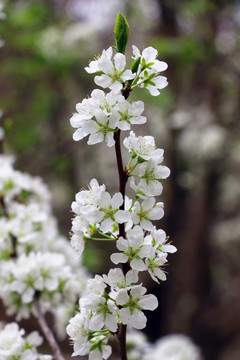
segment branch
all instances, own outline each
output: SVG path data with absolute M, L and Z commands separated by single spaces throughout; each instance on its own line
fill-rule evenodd
M 58 344 L 54 336 L 45 319 L 41 311 L 40 305 L 38 300 L 35 300 L 35 307 L 37 314 L 37 316 L 36 317 L 43 333 L 51 348 L 54 354 L 55 359 L 58 360 L 65 360 L 65 359 L 62 354 Z
M 114 134 L 115 144 L 115 148 L 117 163 L 119 179 L 119 190 L 123 197 L 123 203 L 119 209 L 124 210 L 125 198 L 125 194 L 126 184 L 128 180 L 128 177 L 125 172 L 123 166 L 121 150 L 120 139 L 120 135 L 121 131 L 119 130 Z M 121 360 L 127 360 L 126 336 L 127 326 L 128 325 L 125 325 L 121 324 L 120 331 L 118 337 L 120 348 Z M 119 236 L 126 237 L 125 231 L 125 227 L 124 222 L 123 224 L 119 224 Z M 129 264 L 125 262 L 122 266 L 123 273 L 126 274 L 130 269 Z

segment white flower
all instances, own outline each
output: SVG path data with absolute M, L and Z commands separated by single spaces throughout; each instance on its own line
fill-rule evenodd
M 168 335 L 163 337 L 150 347 L 146 354 L 143 358 L 143 360 L 157 360 L 161 359 L 168 360 L 200 360 L 202 359 L 200 351 L 198 347 L 194 344 L 190 338 L 184 335 L 180 334 L 174 334 Z
M 98 110 L 95 112 L 96 122 L 91 122 L 91 126 L 89 127 L 91 132 L 88 141 L 88 145 L 93 145 L 101 142 L 106 141 L 107 146 L 110 147 L 114 146 L 115 142 L 114 137 L 114 131 L 117 126 L 118 120 L 118 118 L 113 114 L 109 115 L 108 117 L 102 110 Z
M 7 324 L 3 330 L 0 330 L 0 360 L 9 360 L 16 359 L 27 360 L 34 359 L 32 360 L 43 359 L 44 356 L 46 360 L 51 360 L 53 356 L 49 355 L 43 355 L 39 354 L 36 348 L 37 347 L 42 344 L 43 340 L 36 330 L 24 338 L 25 332 L 23 329 L 19 329 L 18 323 L 11 323 Z
M 120 118 L 118 122 L 118 128 L 122 130 L 130 130 L 131 124 L 143 124 L 147 121 L 146 117 L 145 117 L 141 115 L 144 110 L 144 104 L 142 101 L 138 101 L 130 103 L 126 99 L 118 104 L 118 113 L 120 114 Z
M 158 163 L 162 162 L 163 156 L 164 151 L 161 149 L 156 149 L 155 141 L 153 137 L 151 136 L 143 136 L 145 137 L 139 136 L 137 138 L 135 134 L 132 130 L 129 137 L 125 138 L 123 142 L 124 146 L 128 149 L 132 156 L 137 156 L 142 159 L 146 161 L 152 159 L 156 161 Z
M 76 202 L 81 206 L 88 206 L 92 205 L 92 206 L 96 207 L 100 198 L 102 193 L 104 192 L 106 188 L 104 184 L 103 185 L 99 185 L 97 180 L 95 179 L 93 179 L 90 181 L 89 190 L 83 190 L 76 194 Z M 81 214 L 77 212 L 78 211 L 73 210 L 78 214 Z
M 0 296 L 11 313 L 18 313 L 18 318 L 22 317 L 20 309 L 27 318 L 32 310 L 34 312 L 33 302 L 36 292 L 40 293 L 39 300 L 43 311 L 50 310 L 60 301 L 73 304 L 76 300 L 76 296 L 79 292 L 78 287 L 80 283 L 77 278 L 77 274 L 75 275 L 70 266 L 66 265 L 66 259 L 63 254 L 50 252 L 45 252 L 39 253 L 31 252 L 28 256 L 23 254 L 14 261 L 8 261 L 1 264 L 1 276 L 0 280 L 1 292 Z
M 106 50 L 103 50 L 102 55 L 96 60 L 90 62 L 89 66 L 84 69 L 89 73 L 94 73 L 100 71 L 104 73 L 99 76 L 95 76 L 94 80 L 96 84 L 104 88 L 110 88 L 115 95 L 120 92 L 122 88 L 122 84 L 127 80 L 133 79 L 136 76 L 129 70 L 124 70 L 126 63 L 126 59 L 124 54 L 118 53 L 114 56 L 114 65 L 111 59 L 112 57 L 112 47 L 110 47 Z
M 73 232 L 73 235 L 71 237 L 71 244 L 73 248 L 79 256 L 81 256 L 83 251 L 84 251 L 85 242 L 84 241 L 84 234 L 82 233 L 74 234 Z
M 89 328 L 94 331 L 97 331 L 102 329 L 104 325 L 112 332 L 116 332 L 117 328 L 118 328 L 116 314 L 117 316 L 117 308 L 115 304 L 114 304 L 112 300 L 107 300 L 103 297 L 98 296 L 91 299 L 88 300 L 90 300 L 90 304 L 89 308 L 91 311 L 91 317 L 89 323 Z
M 73 342 L 74 347 L 74 351 L 72 355 L 72 356 L 85 355 L 89 352 L 91 346 L 88 342 L 89 332 L 89 320 L 87 315 L 83 313 L 77 313 L 74 317 L 70 319 L 69 323 L 66 329 L 67 334 L 68 334 Z
M 123 198 L 121 193 L 119 192 L 115 194 L 112 198 L 108 192 L 103 192 L 99 201 L 99 206 L 103 214 L 103 220 L 100 226 L 100 230 L 106 233 L 110 231 L 113 231 L 113 226 L 115 222 L 122 224 L 122 223 L 127 222 L 130 220 L 131 216 L 129 211 L 122 210 L 118 210 L 123 203 Z
M 145 245 L 144 240 L 144 236 L 142 228 L 139 226 L 135 226 L 134 228 L 128 231 L 126 235 L 127 239 L 121 237 L 117 240 L 116 244 L 117 248 L 123 253 L 113 253 L 110 258 L 112 262 L 116 264 L 121 263 L 125 263 L 129 261 L 131 268 L 140 271 L 144 271 L 146 268 L 145 264 L 142 259 L 148 255 L 151 248 L 149 245 Z
M 162 218 L 164 216 L 163 203 L 159 202 L 155 204 L 155 198 L 152 197 L 143 201 L 141 204 L 137 201 L 135 203 L 133 209 L 132 218 L 133 222 L 136 226 L 136 224 L 141 223 L 140 224 L 144 230 L 152 231 L 154 228 L 153 223 L 152 225 L 151 220 L 158 220 Z
M 156 227 L 149 235 L 145 237 L 145 243 L 153 246 L 157 252 L 175 253 L 177 251 L 176 247 L 170 244 L 167 244 L 168 238 L 166 235 L 166 234 L 162 229 L 158 229 L 157 231 Z
M 113 268 L 115 269 L 110 269 L 107 276 L 103 275 L 104 282 L 109 285 L 112 289 L 118 290 L 122 288 L 129 288 L 133 285 L 132 284 L 137 282 L 138 280 L 138 272 L 135 270 L 130 270 L 124 275 L 122 270 L 119 268 Z
M 145 327 L 147 319 L 145 315 L 143 314 L 142 310 L 154 310 L 158 306 L 158 302 L 156 297 L 152 294 L 144 295 L 146 292 L 146 288 L 142 287 L 142 285 L 138 285 L 131 289 L 129 293 L 127 289 L 121 289 L 118 294 L 116 298 L 117 304 L 123 306 L 119 311 L 119 317 L 120 321 L 124 324 L 131 324 L 135 329 L 141 329 Z
M 112 352 L 111 346 L 105 344 L 106 340 L 101 340 L 99 343 L 99 348 L 97 347 L 93 350 L 90 352 L 89 356 L 89 360 L 95 360 L 108 359 Z
M 162 191 L 162 187 L 161 183 L 157 182 L 157 185 L 156 188 L 152 182 L 149 184 L 152 186 L 148 186 L 145 181 L 143 183 L 140 179 L 140 182 L 138 178 L 137 182 L 136 179 L 132 177 L 130 180 L 130 186 L 134 191 L 137 197 L 141 198 L 142 199 L 147 199 L 150 197 L 160 195 Z
M 149 273 L 153 280 L 159 283 L 158 279 L 165 281 L 166 279 L 166 275 L 164 271 L 160 268 L 167 262 L 167 254 L 165 253 L 160 253 L 156 255 L 155 250 L 156 249 L 152 248 L 152 253 L 147 257 L 146 262 L 147 269 Z
M 97 274 L 93 279 L 88 279 L 87 284 L 87 290 L 86 290 L 88 295 L 91 296 L 102 296 L 106 287 L 106 285 L 103 280 L 102 276 L 101 276 Z
M 165 62 L 156 59 L 158 55 L 157 50 L 151 47 L 145 48 L 141 54 L 138 48 L 133 45 L 132 47 L 133 49 L 134 59 L 141 57 L 139 67 L 137 73 L 139 77 L 137 81 L 138 86 L 147 88 L 151 94 L 151 95 L 156 96 L 160 94 L 159 89 L 163 89 L 168 85 L 167 78 L 163 76 L 158 75 L 158 73 L 166 70 L 168 66 Z

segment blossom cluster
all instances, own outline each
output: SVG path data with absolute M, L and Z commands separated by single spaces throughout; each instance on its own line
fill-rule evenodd
M 62 336 L 63 332 L 63 325 L 60 320 L 56 305 L 61 304 L 62 310 L 71 308 L 73 313 L 77 299 L 85 287 L 86 279 L 86 273 L 67 239 L 59 234 L 56 220 L 52 214 L 50 202 L 50 192 L 41 179 L 14 169 L 13 164 L 13 157 L 5 155 L 0 155 L 0 275 L 0 284 L 1 290 L 0 297 L 6 307 L 8 314 L 15 315 L 18 320 L 29 317 L 32 312 L 36 316 L 35 301 L 38 300 L 43 313 L 47 311 L 52 313 L 56 319 L 56 329 Z
M 185 335 L 181 334 L 172 334 L 164 336 L 159 339 L 153 343 L 148 342 L 146 336 L 140 332 L 135 330 L 131 330 L 127 335 L 126 343 L 129 349 L 128 354 L 128 360 L 157 360 L 161 359 L 166 360 L 202 360 L 203 358 L 200 350 L 197 345 L 195 345 L 191 338 Z
M 145 360 L 156 360 L 160 359 L 169 360 L 201 360 L 202 358 L 200 350 L 192 341 L 190 338 L 185 335 L 179 334 L 171 334 L 173 335 L 168 335 L 161 338 L 155 343 L 147 349 L 146 353 L 142 359 Z
M 159 90 L 167 86 L 167 78 L 158 74 L 167 69 L 167 64 L 156 59 L 157 55 L 157 51 L 151 47 L 144 49 L 142 55 L 135 45 L 133 48 L 133 59 L 138 60 L 138 66 L 134 74 L 130 69 L 125 71 L 126 62 L 126 58 L 124 54 L 118 53 L 113 56 L 113 49 L 111 47 L 103 51 L 101 56 L 96 60 L 90 62 L 89 66 L 84 69 L 89 73 L 100 73 L 101 75 L 95 76 L 94 80 L 96 84 L 103 88 L 108 88 L 112 91 L 106 94 L 101 90 L 95 89 L 89 98 L 76 105 L 76 112 L 70 120 L 71 125 L 76 129 L 73 136 L 74 141 L 78 141 L 89 135 L 88 144 L 91 145 L 105 141 L 108 147 L 115 145 L 114 134 L 118 129 L 123 130 L 130 130 L 131 125 L 146 123 L 146 117 L 142 115 L 144 108 L 144 103 L 140 101 L 129 102 L 123 95 L 123 85 L 131 83 L 131 91 L 135 86 L 144 87 L 149 90 L 152 95 L 159 95 Z
M 2 329 L 0 331 L 0 360 L 16 360 L 14 359 L 23 360 L 52 360 L 52 355 L 44 355 L 38 352 L 37 347 L 43 343 L 43 340 L 36 330 L 25 337 L 25 330 L 19 328 L 18 324 L 13 322 L 8 324 Z
M 163 230 L 156 228 L 154 221 L 159 220 L 164 216 L 164 203 L 156 201 L 155 197 L 161 195 L 163 188 L 161 181 L 169 176 L 170 170 L 162 164 L 164 151 L 157 147 L 153 136 L 136 136 L 131 129 L 133 125 L 144 124 L 147 120 L 143 114 L 144 104 L 140 101 L 128 101 L 129 95 L 135 87 L 144 87 L 154 96 L 159 95 L 159 90 L 167 86 L 167 78 L 158 74 L 167 69 L 167 64 L 157 59 L 157 51 L 150 46 L 141 52 L 133 45 L 133 62 L 130 69 L 126 69 L 126 56 L 120 51 L 113 55 L 113 47 L 103 50 L 102 54 L 84 69 L 89 73 L 97 73 L 94 80 L 97 85 L 110 91 L 106 93 L 102 90 L 95 89 L 89 98 L 76 105 L 77 111 L 69 121 L 74 129 L 73 140 L 78 141 L 89 136 L 87 143 L 91 145 L 106 141 L 108 148 L 115 145 L 117 157 L 121 156 L 118 149 L 120 131 L 130 131 L 129 135 L 123 139 L 123 145 L 130 155 L 128 163 L 119 174 L 122 184 L 119 191 L 112 196 L 107 192 L 104 184 L 100 185 L 96 179 L 90 180 L 89 189 L 78 192 L 72 205 L 73 214 L 71 243 L 76 252 L 81 256 L 86 241 L 95 240 L 115 241 L 118 250 L 109 257 L 114 265 L 122 264 L 122 269 L 117 267 L 109 270 L 108 274 L 98 275 L 88 280 L 86 290 L 79 302 L 79 312 L 69 321 L 67 332 L 73 342 L 74 348 L 73 356 L 89 354 L 89 360 L 106 359 L 111 355 L 111 348 L 108 342 L 110 335 L 119 333 L 123 324 L 142 330 L 146 325 L 147 319 L 143 311 L 157 309 L 158 299 L 153 294 L 146 294 L 147 290 L 139 281 L 139 272 L 147 271 L 153 280 L 157 282 L 166 280 L 165 266 L 167 262 L 168 253 L 174 253 L 177 249 L 168 242 L 168 238 Z M 123 188 L 129 178 L 130 186 L 134 193 L 133 200 L 126 196 Z M 121 167 L 117 158 L 119 172 Z

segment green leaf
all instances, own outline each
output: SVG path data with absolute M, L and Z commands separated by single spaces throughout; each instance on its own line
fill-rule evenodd
M 139 57 L 133 61 L 130 67 L 130 69 L 132 72 L 133 73 L 137 73 L 138 68 L 141 60 L 141 57 Z M 130 80 L 128 80 L 128 83 L 131 85 L 134 79 Z
M 125 16 L 124 17 L 120 11 L 119 14 L 117 16 L 114 30 L 116 47 L 117 47 L 117 51 L 124 54 L 128 42 L 129 36 L 129 26 Z
M 138 68 L 141 60 L 141 56 L 139 57 L 133 61 L 130 67 L 130 69 L 132 72 L 133 73 L 137 73 Z

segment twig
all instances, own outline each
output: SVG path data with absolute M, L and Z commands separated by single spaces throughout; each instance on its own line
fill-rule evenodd
M 120 208 L 120 209 L 124 210 L 124 206 L 125 192 L 126 184 L 128 180 L 128 177 L 125 172 L 123 166 L 121 150 L 120 139 L 120 130 L 119 130 L 114 134 L 115 144 L 115 149 L 118 169 L 119 181 L 119 190 L 121 193 L 123 197 L 123 203 Z M 127 326 L 128 325 L 125 325 L 121 324 L 120 331 L 118 337 L 120 348 L 121 360 L 127 360 L 126 336 Z M 126 237 L 124 223 L 123 224 L 119 224 L 119 236 Z M 125 262 L 122 266 L 123 273 L 126 274 L 130 269 L 129 264 Z
M 45 319 L 41 311 L 40 305 L 38 300 L 35 300 L 35 308 L 37 312 L 37 317 L 36 317 L 43 333 L 51 348 L 54 354 L 54 356 L 56 360 L 65 360 L 65 359 L 62 354 L 58 344 L 54 336 Z

